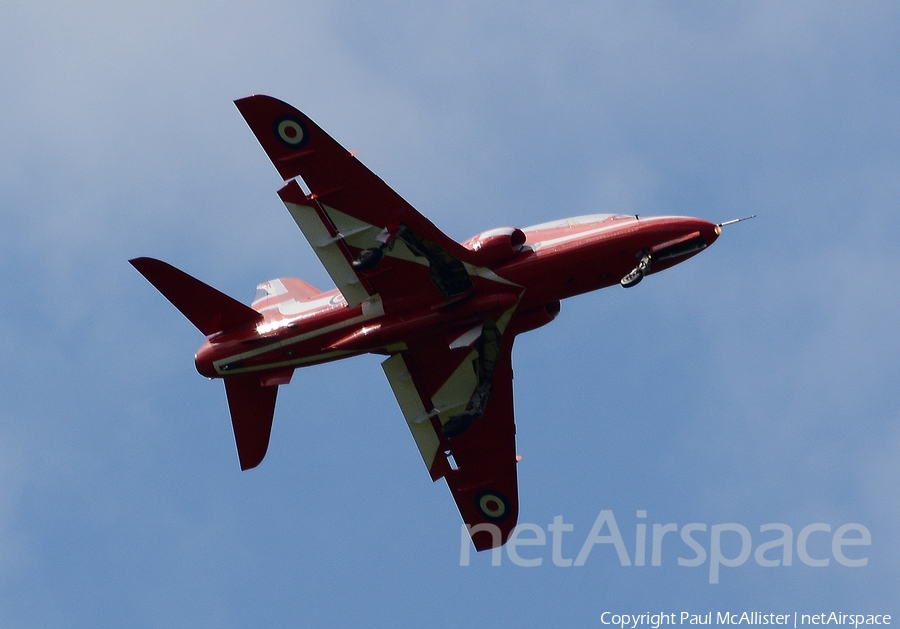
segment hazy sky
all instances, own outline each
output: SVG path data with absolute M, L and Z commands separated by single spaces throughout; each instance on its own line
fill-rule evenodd
M 6 2 L 0 5 L 0 352 L 0 625 L 5 627 L 496 626 L 503 627 L 602 626 L 603 612 L 739 612 L 892 614 L 900 622 L 900 328 L 900 260 L 900 5 L 886 2 L 727 3 L 467 2 Z M 504 549 L 499 567 L 483 552 L 461 567 L 460 518 L 444 481 L 431 483 L 378 362 L 371 356 L 298 371 L 279 396 L 270 451 L 260 468 L 240 473 L 222 386 L 196 375 L 192 358 L 203 337 L 126 262 L 141 254 L 162 258 L 247 303 L 258 281 L 294 275 L 327 290 L 331 283 L 275 193 L 282 182 L 231 102 L 251 93 L 267 93 L 299 107 L 453 238 L 462 240 L 485 229 L 599 212 L 691 215 L 717 221 L 758 213 L 753 221 L 729 227 L 711 250 L 626 292 L 618 287 L 566 301 L 555 323 L 518 339 L 514 354 L 521 521 L 542 529 L 546 544 L 516 547 L 520 556 L 542 564 L 524 568 Z M 556 566 L 550 525 L 558 515 L 574 529 L 562 536 L 561 558 L 576 559 L 601 512 L 613 513 L 631 566 L 622 566 L 613 543 L 596 543 L 582 566 Z M 755 549 L 781 534 L 759 528 L 772 523 L 790 526 L 792 566 L 761 567 Z M 832 546 L 839 526 L 865 526 L 870 546 Z M 691 523 L 705 560 L 696 568 L 678 564 L 697 555 L 681 538 Z M 655 525 L 675 524 L 651 566 Z M 646 566 L 635 565 L 640 523 L 647 524 Z M 726 563 L 710 584 L 714 537 Z M 740 563 L 741 526 L 750 534 L 749 557 Z M 764 561 L 783 558 L 779 546 L 760 555 Z M 840 553 L 867 565 L 841 566 Z

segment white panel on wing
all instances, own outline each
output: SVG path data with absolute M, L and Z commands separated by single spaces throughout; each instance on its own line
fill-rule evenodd
M 347 302 L 352 308 L 369 297 L 365 288 L 361 285 L 357 276 L 314 209 L 308 206 L 286 203 L 286 207 L 318 257 Z
M 440 443 L 438 438 L 430 421 L 423 421 L 428 416 L 417 390 L 401 354 L 396 354 L 382 363 L 382 367 L 404 415 L 410 430 L 428 470 L 432 468 Z

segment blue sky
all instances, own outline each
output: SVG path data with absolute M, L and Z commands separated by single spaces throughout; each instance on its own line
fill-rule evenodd
M 900 7 L 891 3 L 574 3 L 257 2 L 204 3 L 10 2 L 0 6 L 0 200 L 0 348 L 0 625 L 14 627 L 462 626 L 601 626 L 602 612 L 841 612 L 900 615 L 900 418 L 897 242 L 900 237 Z M 711 250 L 630 290 L 614 288 L 566 301 L 554 324 L 519 338 L 514 353 L 521 520 L 544 528 L 548 545 L 518 548 L 541 565 L 529 569 L 482 553 L 460 566 L 460 519 L 444 482 L 431 484 L 375 356 L 298 371 L 280 392 L 270 453 L 258 470 L 239 472 L 222 385 L 197 376 L 191 358 L 203 337 L 126 263 L 140 254 L 162 258 L 247 303 L 258 281 L 292 275 L 330 289 L 328 278 L 275 194 L 280 179 L 231 102 L 250 93 L 269 93 L 302 109 L 448 234 L 461 240 L 486 229 L 598 212 L 693 215 L 717 221 L 758 213 L 752 222 L 730 227 Z M 765 569 L 751 558 L 709 583 L 710 564 L 678 566 L 691 553 L 675 533 L 664 538 L 660 566 L 621 566 L 611 544 L 598 544 L 582 567 L 553 566 L 548 524 L 558 515 L 575 528 L 564 537 L 563 555 L 576 556 L 602 510 L 612 510 L 633 564 L 637 524 L 707 524 L 697 539 L 709 551 L 712 525 L 739 523 L 752 534 L 752 548 L 774 537 L 759 527 L 783 522 L 797 535 L 810 523 L 831 527 L 809 536 L 809 555 L 831 561 L 821 569 L 802 563 Z M 869 558 L 860 569 L 838 565 L 829 535 L 848 522 L 870 530 L 871 546 L 845 548 L 847 556 Z M 725 532 L 722 553 L 737 556 L 739 534 Z

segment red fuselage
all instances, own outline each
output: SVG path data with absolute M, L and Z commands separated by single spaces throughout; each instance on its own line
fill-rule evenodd
M 277 194 L 337 288 L 325 293 L 296 278 L 280 278 L 261 283 L 250 307 L 160 260 L 144 257 L 129 260 L 207 339 L 195 356 L 196 369 L 204 376 L 223 379 L 241 470 L 259 466 L 267 452 L 279 385 L 288 384 L 296 368 L 366 353 L 385 355 L 381 366 L 432 481 L 445 478 L 476 550 L 500 547 L 515 530 L 519 509 L 512 364 L 512 350 L 515 336 L 551 322 L 559 312 L 561 299 L 618 284 L 630 289 L 645 277 L 688 259 L 716 241 L 724 225 L 693 218 L 599 214 L 564 219 L 523 229 L 503 227 L 486 231 L 461 244 L 448 237 L 303 113 L 271 96 L 257 95 L 236 100 L 236 105 L 285 183 Z
M 701 219 L 682 217 L 640 217 L 619 215 L 593 215 L 538 225 L 518 232 L 525 241 L 509 244 L 509 236 L 475 237 L 464 245 L 475 254 L 472 290 L 448 302 L 437 304 L 425 296 L 414 294 L 384 302 L 380 296 L 351 308 L 337 289 L 294 300 L 288 292 L 254 302 L 253 307 L 264 315 L 264 322 L 211 335 L 196 354 L 195 363 L 200 374 L 212 378 L 255 371 L 275 384 L 287 382 L 294 368 L 330 361 L 363 353 L 391 354 L 411 339 L 451 327 L 461 331 L 490 315 L 516 307 L 510 325 L 514 335 L 541 326 L 556 317 L 561 299 L 618 284 L 632 271 L 643 256 L 650 261 L 646 273 L 654 273 L 683 261 L 715 242 L 721 230 L 716 224 Z M 493 242 L 507 238 L 499 247 Z

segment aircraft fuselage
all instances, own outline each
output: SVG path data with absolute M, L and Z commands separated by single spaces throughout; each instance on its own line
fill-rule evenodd
M 381 366 L 432 482 L 444 477 L 476 550 L 502 546 L 515 530 L 519 508 L 512 350 L 517 335 L 545 325 L 557 317 L 562 299 L 617 284 L 630 289 L 645 277 L 686 260 L 714 243 L 724 226 L 743 219 L 717 224 L 695 218 L 597 214 L 563 219 L 522 229 L 503 227 L 483 232 L 461 244 L 445 234 L 303 113 L 288 104 L 265 95 L 253 95 L 234 102 L 284 182 L 277 194 L 337 288 L 325 293 L 297 278 L 280 278 L 261 283 L 250 307 L 163 261 L 141 256 L 129 262 L 207 337 L 194 359 L 200 374 L 223 380 L 241 470 L 259 466 L 267 452 L 279 385 L 288 384 L 296 368 L 367 353 L 384 355 Z
M 706 220 L 684 217 L 640 217 L 617 215 L 566 219 L 522 230 L 526 239 L 508 257 L 493 263 L 489 261 L 471 276 L 475 279 L 471 290 L 439 306 L 412 295 L 402 301 L 384 302 L 378 295 L 351 308 L 336 288 L 300 302 L 286 294 L 262 304 L 254 301 L 254 307 L 265 315 L 262 323 L 226 331 L 209 337 L 194 357 L 198 373 L 211 378 L 254 372 L 271 372 L 272 384 L 287 383 L 294 368 L 327 362 L 364 353 L 390 354 L 409 340 L 450 326 L 462 336 L 471 325 L 516 306 L 510 325 L 517 334 L 550 322 L 559 311 L 559 300 L 617 284 L 634 268 L 643 255 L 649 257 L 648 275 L 683 261 L 715 242 L 721 228 Z M 491 281 L 477 281 L 483 276 Z

